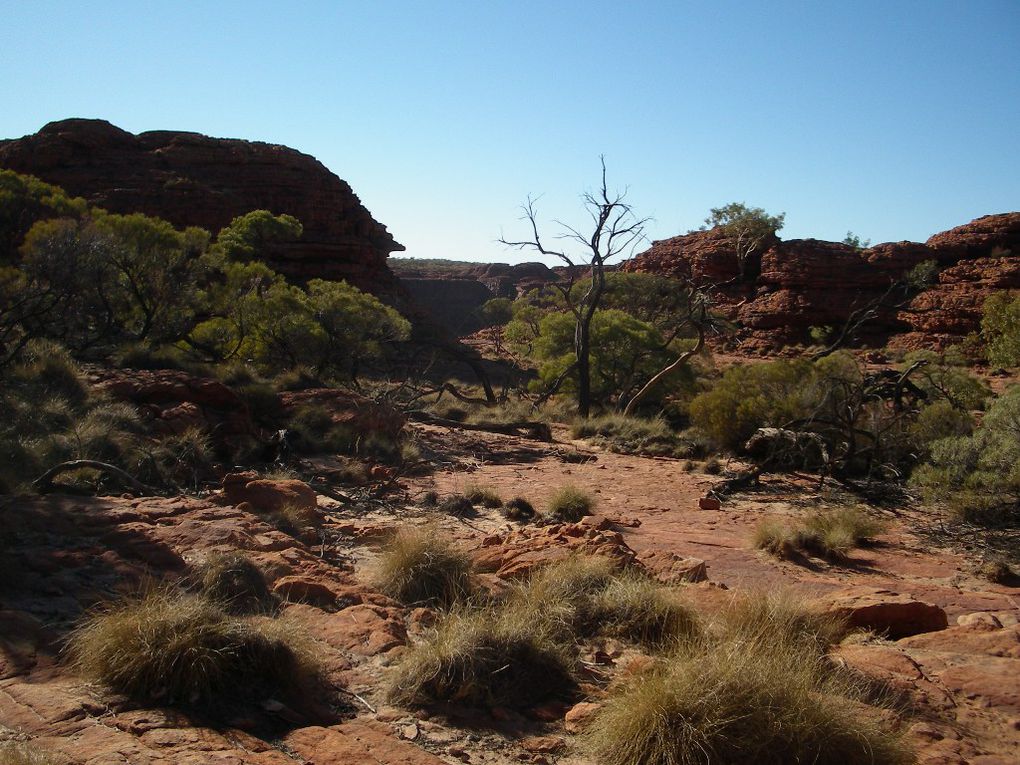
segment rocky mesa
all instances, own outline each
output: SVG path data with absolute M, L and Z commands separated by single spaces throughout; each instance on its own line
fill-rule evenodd
M 19 139 L 0 141 L 0 167 L 34 175 L 114 213 L 141 212 L 163 218 L 178 226 L 200 226 L 215 233 L 237 216 L 258 209 L 296 216 L 305 228 L 301 239 L 277 246 L 269 265 L 296 282 L 316 278 L 344 280 L 375 294 L 390 294 L 397 284 L 385 261 L 390 253 L 404 249 L 366 209 L 348 184 L 313 157 L 284 146 L 243 140 L 214 138 L 190 132 L 160 130 L 133 134 L 100 119 L 69 119 L 47 124 L 38 132 Z
M 813 239 L 781 240 L 775 237 L 762 243 L 752 256 L 747 278 L 741 281 L 733 248 L 720 230 L 697 231 L 659 241 L 624 266 L 624 270 L 685 278 L 712 288 L 721 311 L 738 324 L 737 340 L 742 348 L 773 351 L 785 345 L 810 342 L 811 327 L 841 327 L 854 313 L 873 308 L 873 316 L 861 326 L 857 340 L 866 344 L 912 347 L 953 344 L 980 327 L 983 302 L 995 290 L 1020 288 L 1020 211 L 986 216 L 931 237 L 926 243 L 906 242 L 885 243 L 866 248 Z M 930 262 L 933 276 L 926 286 L 909 290 L 889 290 L 918 265 Z

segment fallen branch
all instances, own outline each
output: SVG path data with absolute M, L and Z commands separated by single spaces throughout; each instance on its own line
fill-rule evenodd
M 94 469 L 108 474 L 124 483 L 128 487 L 141 494 L 148 495 L 160 495 L 160 490 L 142 483 L 122 469 L 110 464 L 93 460 L 71 460 L 59 464 L 51 468 L 33 482 L 33 487 L 41 493 L 51 490 L 53 486 L 53 479 L 60 474 L 81 469 Z
M 552 440 L 551 430 L 547 423 L 536 421 L 517 421 L 509 423 L 488 423 L 480 424 L 468 423 L 439 417 L 423 412 L 412 412 L 407 416 L 416 421 L 446 427 L 472 431 L 493 432 L 507 435 L 524 436 L 534 439 L 548 442 Z

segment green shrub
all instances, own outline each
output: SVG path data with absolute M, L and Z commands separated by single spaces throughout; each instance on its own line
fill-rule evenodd
M 812 373 L 812 364 L 803 360 L 789 361 L 778 361 L 729 367 L 711 389 L 696 396 L 689 405 L 692 424 L 704 433 L 717 448 L 740 451 L 753 433 L 760 427 L 775 426 L 806 416 L 811 402 L 805 399 Z
M 1004 292 L 996 292 L 987 298 L 984 304 L 981 335 L 985 345 L 985 355 L 992 365 L 1010 368 L 1020 365 L 1020 296 Z
M 985 416 L 980 427 L 972 435 L 944 438 L 932 444 L 930 459 L 914 471 L 910 482 L 921 489 L 929 503 L 946 503 L 956 516 L 965 521 L 988 525 L 1016 522 L 1020 517 L 1020 385 L 1010 389 L 995 401 Z
M 559 488 L 549 502 L 548 509 L 546 514 L 548 518 L 562 522 L 577 522 L 587 515 L 591 515 L 595 504 L 594 498 L 589 493 L 570 485 Z
M 404 604 L 448 607 L 467 598 L 473 591 L 471 571 L 472 565 L 469 556 L 441 538 L 435 529 L 401 529 L 386 546 L 378 562 L 375 580 L 381 592 Z
M 156 589 L 138 598 L 120 602 L 90 616 L 72 636 L 69 649 L 73 667 L 80 673 L 138 701 L 195 707 L 212 714 L 224 714 L 233 706 L 271 698 L 301 706 L 322 676 L 310 651 L 291 624 L 266 618 L 232 617 L 207 598 Z

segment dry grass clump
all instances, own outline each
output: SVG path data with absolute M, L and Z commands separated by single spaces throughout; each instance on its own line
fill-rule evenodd
M 700 625 L 692 609 L 680 600 L 677 594 L 646 577 L 630 574 L 615 578 L 595 599 L 595 621 L 598 633 L 622 639 L 651 648 L 660 648 L 683 642 L 697 640 L 701 634 Z
M 242 614 L 247 613 L 259 613 L 271 611 L 276 606 L 276 601 L 269 589 L 263 573 L 250 558 L 239 552 L 211 554 L 198 571 L 198 581 L 201 592 L 207 597 L 217 602 L 230 613 Z
M 789 592 L 775 593 L 752 592 L 732 597 L 716 615 L 713 631 L 718 640 L 736 642 L 766 649 L 777 646 L 794 646 L 797 650 L 806 649 L 817 655 L 823 655 L 847 634 L 848 628 L 844 620 L 805 604 Z
M 691 609 L 671 590 L 638 573 L 620 570 L 615 562 L 605 557 L 575 555 L 542 568 L 507 601 L 506 609 L 520 613 L 523 619 L 528 614 L 540 614 L 564 639 L 608 635 L 653 648 L 696 638 L 701 630 Z
M 47 754 L 32 748 L 26 743 L 9 742 L 0 745 L 0 765 L 55 765 L 56 761 Z
M 546 515 L 551 519 L 558 521 L 575 523 L 581 520 L 585 515 L 591 515 L 595 502 L 594 498 L 588 493 L 571 485 L 567 485 L 560 488 L 550 500 Z
M 845 508 L 831 511 L 810 513 L 799 524 L 793 525 L 774 517 L 766 517 L 759 522 L 752 537 L 752 545 L 781 558 L 788 558 L 799 552 L 811 552 L 836 560 L 845 558 L 853 548 L 862 546 L 884 531 L 885 524 L 856 508 Z
M 486 508 L 495 509 L 501 507 L 503 503 L 502 499 L 498 493 L 489 487 L 484 487 L 477 484 L 471 484 L 464 490 L 464 496 L 474 505 L 480 504 Z
M 454 494 L 441 501 L 438 506 L 438 510 L 442 513 L 456 517 L 473 517 L 476 513 L 474 505 L 468 497 L 458 494 Z
M 387 545 L 379 559 L 376 574 L 376 584 L 383 593 L 407 605 L 420 604 L 447 607 L 467 598 L 473 592 L 470 557 L 439 536 L 435 529 L 401 529 Z
M 390 700 L 401 705 L 415 707 L 447 702 L 471 705 L 526 707 L 570 692 L 575 685 L 572 675 L 572 658 L 562 641 L 533 614 L 490 608 L 472 612 L 454 612 L 444 618 L 429 638 L 411 649 L 399 665 L 388 691 Z
M 514 497 L 503 505 L 502 512 L 503 516 L 509 520 L 521 522 L 532 520 L 536 517 L 536 512 L 533 506 L 529 501 L 522 497 Z
M 231 616 L 209 598 L 159 588 L 94 614 L 74 632 L 68 648 L 73 665 L 80 673 L 105 684 L 113 690 L 143 701 L 182 705 L 220 714 L 235 704 L 249 703 L 271 697 L 301 706 L 321 677 L 311 652 L 288 623 L 266 618 Z
M 990 582 L 1000 584 L 1007 584 L 1011 582 L 1015 575 L 1009 564 L 1004 560 L 1000 558 L 994 558 L 982 562 L 976 569 L 976 574 Z
M 913 761 L 903 742 L 861 704 L 865 691 L 845 675 L 831 671 L 826 658 L 782 641 L 769 645 L 730 640 L 674 655 L 649 672 L 636 677 L 610 697 L 585 739 L 594 759 L 604 765 L 686 765 L 724 763 L 813 763 L 817 765 L 902 764 Z
M 321 525 L 321 519 L 316 508 L 291 502 L 285 502 L 276 510 L 269 514 L 269 521 L 280 530 L 293 535 L 300 534 L 308 529 L 317 527 Z

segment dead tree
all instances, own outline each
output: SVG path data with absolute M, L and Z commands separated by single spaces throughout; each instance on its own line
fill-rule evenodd
M 506 246 L 521 250 L 534 250 L 546 256 L 555 257 L 567 266 L 567 278 L 552 285 L 564 296 L 564 301 L 575 320 L 574 352 L 575 360 L 562 376 L 560 382 L 575 371 L 578 379 L 577 407 L 580 417 L 588 417 L 591 409 L 591 325 L 605 290 L 605 265 L 613 258 L 630 255 L 638 243 L 644 239 L 644 228 L 649 218 L 638 218 L 625 200 L 626 192 L 609 194 L 604 157 L 600 157 L 601 165 L 601 185 L 597 191 L 582 195 L 583 205 L 593 224 L 589 234 L 560 221 L 554 221 L 561 231 L 552 237 L 578 247 L 576 253 L 564 249 L 554 249 L 547 245 L 540 234 L 535 199 L 529 196 L 522 208 L 524 213 L 523 218 L 531 227 L 531 239 L 514 241 L 500 237 L 499 241 Z M 578 296 L 573 289 L 579 277 L 588 280 L 587 288 Z

